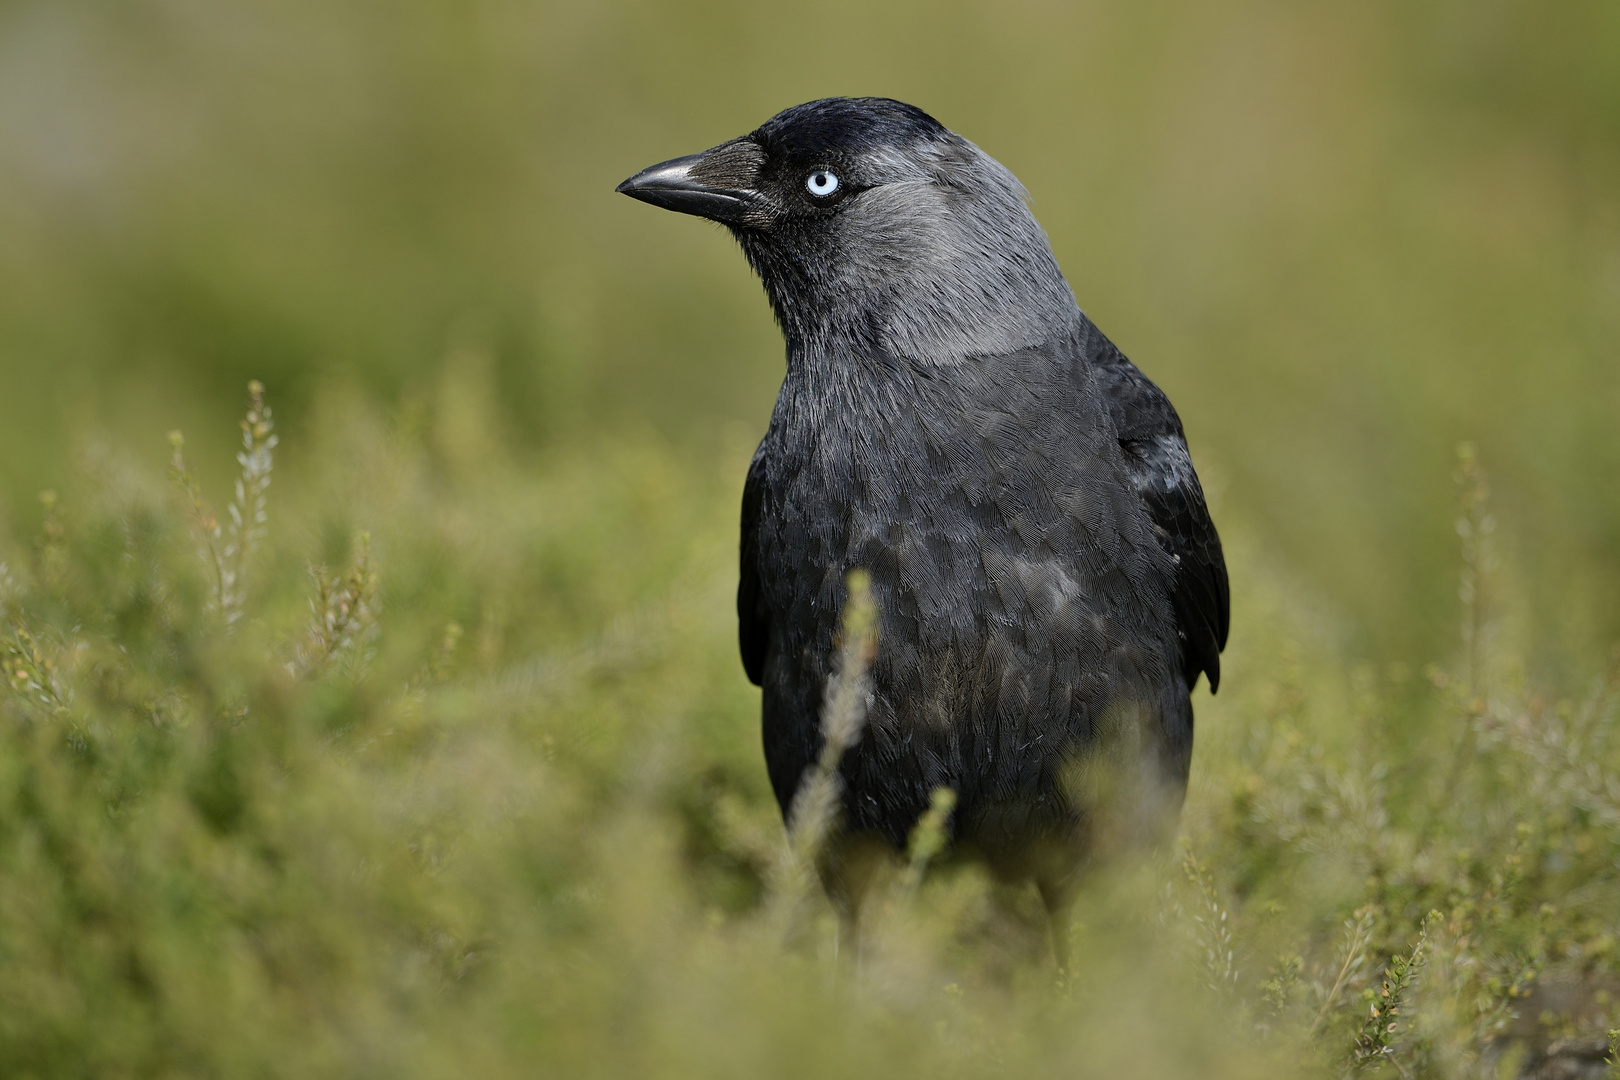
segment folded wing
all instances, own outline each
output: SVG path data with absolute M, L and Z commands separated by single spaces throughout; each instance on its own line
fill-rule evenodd
M 1190 691 L 1201 672 L 1207 675 L 1212 693 L 1219 687 L 1220 653 L 1227 640 L 1229 624 L 1229 583 L 1220 541 L 1209 514 L 1198 478 L 1192 465 L 1180 420 L 1165 394 L 1093 327 L 1085 347 L 1107 398 L 1132 483 L 1152 521 L 1157 540 L 1176 561 L 1176 578 L 1172 599 L 1180 640 L 1184 677 Z

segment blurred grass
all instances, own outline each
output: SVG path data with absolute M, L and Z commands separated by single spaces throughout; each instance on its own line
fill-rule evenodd
M 1620 668 L 1576 697 L 1548 697 L 1529 684 L 1499 598 L 1484 479 L 1466 458 L 1462 479 L 1476 650 L 1426 675 L 1348 666 L 1331 633 L 1240 525 L 1228 531 L 1238 599 L 1254 625 L 1220 698 L 1200 703 L 1201 736 L 1179 849 L 1095 872 L 1076 910 L 1074 979 L 1054 983 L 1038 900 L 949 861 L 921 883 L 902 874 L 876 904 L 858 972 L 833 959 L 834 922 L 809 873 L 772 871 L 792 860 L 757 756 L 757 696 L 735 673 L 730 505 L 747 442 L 730 445 L 724 470 L 681 458 L 654 436 L 571 448 L 519 465 L 481 422 L 477 375 L 462 374 L 465 394 L 387 416 L 359 396 L 332 391 L 305 430 L 304 465 L 271 471 L 261 533 L 241 530 L 255 499 L 224 486 L 197 513 L 189 455 L 168 483 L 119 454 L 87 448 L 75 478 L 42 506 L 37 535 L 11 541 L 0 567 L 0 897 L 0 1057 L 15 1076 L 846 1075 L 1332 1075 L 1347 1068 L 1436 1076 L 1494 1075 L 1553 1041 L 1614 1025 L 1620 866 Z M 781 911 L 809 911 L 809 924 L 785 937 Z M 270 418 L 258 414 L 248 442 L 267 446 Z
M 829 1073 L 1277 1076 L 1366 1068 L 1447 1077 L 1511 1068 L 1524 1048 L 1613 1025 L 1619 828 L 1612 644 L 1620 635 L 1620 185 L 1620 15 L 1603 3 L 1148 4 L 602 5 L 10 0 L 0 18 L 0 660 L 0 1061 L 10 1075 L 821 1075 Z M 1074 931 L 1078 978 L 1054 990 L 1033 902 L 949 864 L 890 899 L 858 983 L 832 963 L 826 912 L 798 948 L 783 948 L 764 913 L 783 836 L 758 757 L 757 695 L 741 677 L 732 609 L 739 482 L 780 376 L 780 342 L 754 280 L 720 231 L 628 204 L 610 189 L 637 167 L 744 132 L 781 107 L 828 93 L 887 93 L 924 106 L 1019 173 L 1084 306 L 1178 403 L 1231 551 L 1236 615 L 1221 696 L 1203 697 L 1182 852 L 1098 874 Z M 265 379 L 281 437 L 263 537 L 246 563 L 243 618 L 227 632 L 187 500 L 164 477 L 172 428 L 217 516 L 230 500 L 242 386 Z M 1397 955 L 1415 970 L 1395 1034 L 1368 1022 Z M 1461 563 L 1455 521 L 1498 525 Z M 1458 441 L 1476 444 L 1458 511 Z M 1477 599 L 1459 611 L 1459 566 Z

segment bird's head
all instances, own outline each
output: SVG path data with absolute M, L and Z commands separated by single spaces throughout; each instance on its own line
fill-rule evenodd
M 1023 188 L 1006 168 L 914 106 L 883 98 L 830 98 L 798 106 L 778 114 L 752 133 L 697 154 L 654 165 L 621 183 L 616 190 L 655 205 L 721 222 L 732 231 L 763 281 L 792 351 L 843 345 L 934 363 L 999 354 L 1041 343 L 1071 330 L 1080 315 L 1043 232 L 1030 213 Z

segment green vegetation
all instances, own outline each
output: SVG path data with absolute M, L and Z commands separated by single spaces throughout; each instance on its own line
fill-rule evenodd
M 390 5 L 282 0 L 13 0 L 0 6 L 0 1059 L 3 1076 L 1338 1076 L 1512 1076 L 1551 1044 L 1597 1071 L 1620 1021 L 1620 226 L 1620 9 L 1609 0 L 1002 4 L 965 0 L 798 4 L 404 0 Z M 885 93 L 921 104 L 1018 173 L 1085 308 L 1179 405 L 1230 553 L 1235 627 L 1218 698 L 1200 692 L 1192 784 L 1177 842 L 1154 856 L 1100 868 L 1076 910 L 1073 978 L 1058 985 L 1038 903 L 941 851 L 948 795 L 920 822 L 852 972 L 803 859 L 825 821 L 811 803 L 790 843 L 768 790 L 732 615 L 738 492 L 780 376 L 781 344 L 756 283 L 723 233 L 612 194 L 639 167 L 740 134 L 784 106 L 830 93 Z
M 37 538 L 8 552 L 3 578 L 5 696 L 0 704 L 0 1055 L 11 1075 L 806 1075 L 1330 1075 L 1348 1069 L 1462 1077 L 1551 1040 L 1613 1027 L 1620 846 L 1620 666 L 1582 697 L 1565 701 L 1521 685 L 1492 607 L 1495 556 L 1483 474 L 1466 447 L 1459 470 L 1469 644 L 1456 672 L 1432 668 L 1415 696 L 1404 673 L 1345 668 L 1236 529 L 1231 539 L 1240 606 L 1253 628 L 1221 698 L 1201 703 L 1201 741 L 1179 849 L 1097 871 L 1073 929 L 1074 977 L 1057 982 L 1036 901 L 948 860 L 930 871 L 948 798 L 929 814 L 877 911 L 856 968 L 833 957 L 834 921 L 803 862 L 825 824 L 826 775 L 806 787 L 789 844 L 757 762 L 754 694 L 735 674 L 728 478 L 673 464 L 660 447 L 617 444 L 520 468 L 455 406 L 385 418 L 355 400 L 333 402 L 298 475 L 273 470 L 274 418 L 256 384 L 241 428 L 240 485 L 216 510 L 174 436 L 169 482 L 104 455 L 42 508 Z M 847 632 L 845 671 L 858 671 L 874 643 L 858 626 Z M 844 731 L 860 721 L 848 692 L 828 722 Z

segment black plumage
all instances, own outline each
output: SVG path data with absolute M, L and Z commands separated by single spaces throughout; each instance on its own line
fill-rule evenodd
M 821 743 L 818 719 L 849 569 L 868 570 L 881 621 L 866 733 L 842 761 L 846 836 L 875 835 L 898 849 L 940 785 L 958 793 L 953 835 L 1004 874 L 1033 878 L 1051 902 L 1060 904 L 1094 840 L 1104 801 L 1157 815 L 1180 804 L 1190 764 L 1193 718 L 1189 695 L 1201 672 L 1215 689 L 1228 625 L 1228 585 L 1221 549 L 1172 404 L 1080 311 L 1015 178 L 999 164 L 916 108 L 884 99 L 826 99 L 784 111 L 748 136 L 646 170 L 619 186 L 628 195 L 727 224 L 762 280 L 787 342 L 787 377 L 744 485 L 738 609 L 743 666 L 763 692 L 763 744 L 770 777 L 784 812 Z

